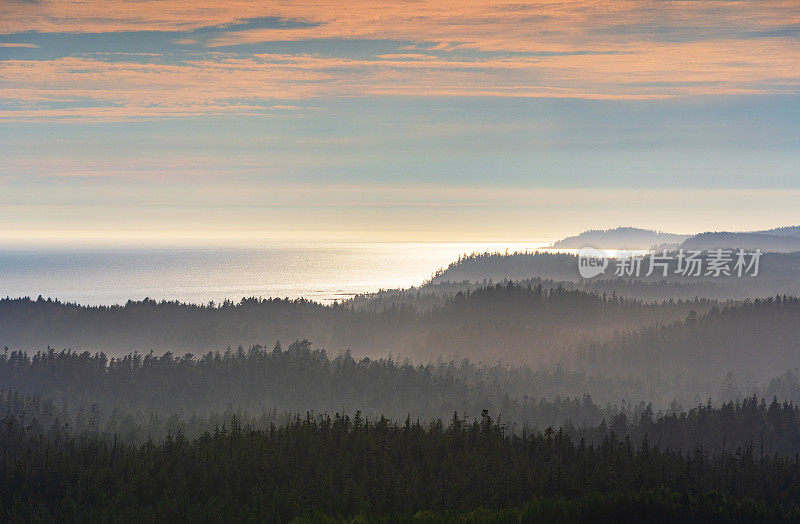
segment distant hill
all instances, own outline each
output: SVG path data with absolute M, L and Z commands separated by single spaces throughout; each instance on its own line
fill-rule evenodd
M 765 252 L 789 252 L 800 251 L 800 237 L 783 234 L 748 233 L 726 232 L 708 232 L 693 236 L 682 243 L 680 247 L 686 249 L 696 249 L 705 250 L 721 248 L 748 249 L 760 249 Z M 797 228 L 781 228 L 773 231 L 792 230 Z
M 554 248 L 577 249 L 589 246 L 597 248 L 622 249 L 648 249 L 655 245 L 666 244 L 679 244 L 687 239 L 690 235 L 683 235 L 630 227 L 619 227 L 615 229 L 586 231 L 578 235 L 565 238 L 554 243 Z
M 567 237 L 554 243 L 553 248 L 578 249 L 584 247 L 590 247 L 612 249 L 648 249 L 657 245 L 675 245 L 689 243 L 680 247 L 696 249 L 711 249 L 721 247 L 746 248 L 760 248 L 765 251 L 788 252 L 800 250 L 800 226 L 787 226 L 766 230 L 746 232 L 708 232 L 695 235 L 682 235 L 632 227 L 621 227 L 605 230 L 588 230 L 574 236 Z M 717 242 L 730 243 L 724 245 Z
M 578 255 L 566 253 L 478 253 L 463 257 L 436 273 L 428 284 L 409 292 L 414 296 L 432 293 L 454 293 L 465 290 L 464 283 L 475 283 L 502 282 L 506 279 L 536 286 L 540 284 L 535 279 L 550 280 L 549 287 L 556 287 L 563 281 L 571 281 L 573 285 L 563 284 L 570 289 L 579 289 L 647 300 L 690 299 L 697 296 L 724 300 L 774 296 L 779 293 L 800 296 L 800 252 L 765 252 L 761 258 L 758 278 L 687 276 L 676 273 L 676 260 L 672 260 L 672 267 L 666 278 L 658 274 L 646 279 L 647 261 L 640 279 L 619 278 L 609 270 L 603 276 L 588 280 L 582 279 L 578 272 Z M 379 309 L 392 304 L 392 298 L 382 297 L 385 301 Z M 433 299 L 420 296 L 421 301 Z
M 781 227 L 768 230 L 759 231 L 755 231 L 752 233 L 762 234 L 797 237 L 800 238 L 800 226 L 790 226 L 786 227 Z

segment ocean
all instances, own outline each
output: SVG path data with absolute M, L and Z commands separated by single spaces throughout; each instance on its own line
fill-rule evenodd
M 102 248 L 0 249 L 0 297 L 42 297 L 90 305 L 124 304 L 127 300 L 175 300 L 197 304 L 254 297 L 304 298 L 327 304 L 383 289 L 404 288 L 420 285 L 438 269 L 446 266 L 461 255 L 476 252 L 532 251 L 548 244 L 541 242 L 455 242 L 451 243 L 343 243 L 270 245 L 244 248 Z

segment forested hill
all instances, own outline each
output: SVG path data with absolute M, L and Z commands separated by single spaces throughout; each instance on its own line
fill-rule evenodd
M 682 376 L 700 376 L 730 372 L 738 376 L 762 379 L 800 366 L 800 298 L 782 296 L 738 303 L 721 308 L 714 307 L 705 315 L 690 314 L 687 319 L 670 325 L 644 329 L 634 334 L 623 334 L 607 342 L 590 341 L 582 351 L 582 359 L 587 367 L 608 372 L 629 372 L 634 369 L 641 376 L 677 377 Z
M 692 300 L 699 297 L 709 300 L 727 301 L 769 297 L 778 294 L 775 290 L 778 286 L 773 280 L 768 285 L 750 280 L 731 281 L 730 279 L 705 279 L 697 281 L 676 281 L 672 280 L 616 278 L 570 280 L 560 281 L 538 277 L 513 280 L 504 279 L 495 283 L 491 278 L 473 282 L 468 280 L 456 281 L 438 280 L 407 289 L 382 290 L 373 294 L 357 295 L 344 304 L 368 309 L 377 310 L 396 304 L 408 304 L 425 309 L 442 303 L 446 297 L 462 292 L 471 291 L 484 287 L 500 284 L 504 286 L 510 282 L 525 287 L 561 288 L 567 290 L 576 290 L 599 295 L 616 296 L 654 303 L 672 300 Z M 800 290 L 800 279 L 798 279 L 798 290 Z M 784 279 L 794 281 L 793 277 Z
M 332 359 L 305 341 L 296 341 L 285 349 L 256 347 L 197 356 L 130 355 L 112 360 L 101 354 L 49 351 L 32 355 L 16 352 L 0 355 L 0 418 L 16 417 L 22 425 L 47 431 L 64 424 L 68 432 L 116 435 L 131 443 L 182 431 L 190 437 L 230 422 L 232 417 L 261 428 L 291 420 L 294 416 L 355 413 L 373 421 L 383 416 L 398 423 L 410 418 L 429 422 L 452 417 L 454 412 L 466 419 L 478 419 L 485 410 L 500 418 L 508 430 L 518 435 L 525 427 L 542 431 L 549 427 L 562 427 L 571 435 L 597 444 L 611 431 L 620 437 L 629 436 L 638 441 L 647 438 L 674 449 L 689 448 L 698 443 L 719 451 L 727 444 L 731 450 L 761 440 L 767 452 L 800 453 L 800 410 L 791 401 L 766 403 L 763 396 L 739 397 L 686 409 L 679 406 L 660 407 L 642 402 L 623 402 L 637 382 L 620 381 L 561 370 L 547 372 L 518 368 L 476 366 L 466 361 L 423 365 L 400 364 L 387 359 L 355 361 L 348 353 Z M 590 394 L 558 395 L 567 390 L 594 391 L 623 401 L 595 400 Z M 796 374 L 784 377 L 796 388 L 800 387 Z
M 650 249 L 653 245 L 666 244 L 678 244 L 687 239 L 689 235 L 676 234 L 631 227 L 619 227 L 615 229 L 585 231 L 577 235 L 565 238 L 554 243 L 552 247 L 578 249 L 589 246 L 597 248 L 622 249 Z
M 309 339 L 335 355 L 350 348 L 355 355 L 384 356 L 391 354 L 425 362 L 438 358 L 469 358 L 475 361 L 494 363 L 500 360 L 513 363 L 540 364 L 570 359 L 570 350 L 587 337 L 604 340 L 619 332 L 682 319 L 691 311 L 703 312 L 712 306 L 711 302 L 699 300 L 648 304 L 616 297 L 560 288 L 529 287 L 508 283 L 455 294 L 428 310 L 405 303 L 390 305 L 378 310 L 337 305 L 327 306 L 302 300 L 245 299 L 240 302 L 201 306 L 148 300 L 110 307 L 89 307 L 48 300 L 10 299 L 0 300 L 0 347 L 33 351 L 51 347 L 98 351 L 118 355 L 134 351 L 163 353 L 167 351 L 201 353 L 231 346 L 270 345 L 276 340 Z
M 569 253 L 524 252 L 508 253 L 474 253 L 460 257 L 445 268 L 436 272 L 430 282 L 434 283 L 441 282 L 480 281 L 489 279 L 499 281 L 506 279 L 514 281 L 536 277 L 557 280 L 575 280 L 579 279 L 577 256 Z
M 708 250 L 722 248 L 749 249 L 760 249 L 765 252 L 793 252 L 800 251 L 800 238 L 786 234 L 742 233 L 720 232 L 707 232 L 690 237 L 681 244 L 681 248 Z
M 493 253 L 485 252 L 463 256 L 435 274 L 429 283 L 421 287 L 422 291 L 435 291 L 437 285 L 447 283 L 477 282 L 510 280 L 520 282 L 536 279 L 574 282 L 573 286 L 577 289 L 614 292 L 622 296 L 656 301 L 670 299 L 702 297 L 723 300 L 732 299 L 761 298 L 782 294 L 800 295 L 800 253 L 764 253 L 759 259 L 759 272 L 757 277 L 740 278 L 735 275 L 718 277 L 700 276 L 683 276 L 677 269 L 677 260 L 673 254 L 666 278 L 660 271 L 648 278 L 649 260 L 645 255 L 639 277 L 620 278 L 613 273 L 613 269 L 604 274 L 588 280 L 580 277 L 578 270 L 578 256 L 566 253 Z

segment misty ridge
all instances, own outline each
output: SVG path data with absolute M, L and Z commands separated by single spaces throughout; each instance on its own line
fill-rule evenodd
M 219 358 L 220 349 L 210 349 L 212 338 L 245 340 L 273 338 L 290 340 L 295 332 L 314 333 L 328 345 L 314 343 L 334 359 L 344 355 L 393 365 L 392 355 L 406 366 L 412 363 L 435 365 L 475 362 L 479 370 L 465 374 L 482 378 L 465 382 L 499 382 L 495 395 L 550 397 L 592 395 L 604 402 L 647 401 L 663 407 L 675 400 L 690 406 L 712 397 L 716 402 L 740 398 L 753 393 L 775 393 L 774 379 L 800 366 L 797 343 L 800 333 L 800 300 L 784 297 L 718 304 L 707 300 L 669 301 L 657 304 L 559 289 L 547 290 L 507 284 L 456 294 L 442 305 L 421 312 L 410 307 L 390 307 L 376 313 L 343 306 L 323 306 L 302 301 L 254 300 L 200 307 L 169 303 L 140 302 L 117 308 L 86 308 L 45 301 L 16 300 L 0 302 L 4 320 L 19 333 L 36 333 L 44 347 L 24 357 L 44 362 L 38 355 L 63 354 L 44 345 L 48 339 L 70 339 L 85 356 L 105 338 L 107 351 L 94 350 L 100 360 L 150 361 L 162 354 L 193 363 L 192 353 L 203 359 Z M 6 379 L 16 389 L 32 392 L 29 379 Z M 798 401 L 793 385 L 787 384 L 779 397 Z M 270 408 L 301 410 L 301 404 L 268 404 Z M 4 359 L 21 359 L 23 354 L 7 347 Z M 14 314 L 23 319 L 35 318 L 37 323 L 13 322 Z M 133 346 L 135 354 L 109 350 Z M 35 325 L 50 325 L 50 330 L 30 329 Z M 255 346 L 242 342 L 236 352 Z M 263 329 L 248 332 L 246 328 L 255 324 Z M 30 342 L 20 342 L 18 347 L 36 347 Z M 160 347 L 171 348 L 166 352 L 154 350 Z
M 800 226 L 787 226 L 766 230 L 742 232 L 723 231 L 717 232 L 703 232 L 695 234 L 678 234 L 632 227 L 622 227 L 604 230 L 590 230 L 554 242 L 551 247 L 579 249 L 584 247 L 609 248 L 624 250 L 636 250 L 666 248 L 702 249 L 707 250 L 720 248 L 737 249 L 741 248 L 750 249 L 760 248 L 764 251 L 777 252 L 794 252 L 800 250 Z
M 718 448 L 726 442 L 743 446 L 768 432 L 767 448 L 790 453 L 800 442 L 800 374 L 790 370 L 745 395 L 731 372 L 715 385 L 714 400 L 698 401 L 696 396 L 683 406 L 675 399 L 663 407 L 641 400 L 634 402 L 624 400 L 652 395 L 652 385 L 639 379 L 556 368 L 547 370 L 522 367 L 476 365 L 466 360 L 420 364 L 383 359 L 356 359 L 348 352 L 334 358 L 303 339 L 283 348 L 279 342 L 272 348 L 257 346 L 201 355 L 130 355 L 110 359 L 103 354 L 49 350 L 31 355 L 16 351 L 0 356 L 0 380 L 6 385 L 0 396 L 0 417 L 15 417 L 43 431 L 55 427 L 79 434 L 87 431 L 124 438 L 134 444 L 180 431 L 194 437 L 237 419 L 259 429 L 289 422 L 298 416 L 318 418 L 327 414 L 361 413 L 368 421 L 384 417 L 393 422 L 446 420 L 455 413 L 466 420 L 477 419 L 485 411 L 497 417 L 512 432 L 562 427 L 570 434 L 599 444 L 609 431 L 621 436 L 659 435 L 674 448 L 688 448 L 698 442 Z M 719 417 L 729 417 L 728 426 L 708 431 Z
M 799 282 L 800 254 L 764 253 L 759 278 L 579 279 L 576 255 L 557 253 L 485 253 L 463 256 L 416 289 L 386 291 L 327 306 L 304 300 L 253 298 L 200 305 L 148 300 L 117 306 L 82 306 L 44 298 L 0 299 L 0 335 L 7 352 L 22 351 L 31 356 L 47 350 L 97 353 L 106 358 L 222 353 L 231 348 L 271 347 L 275 341 L 307 340 L 333 359 L 346 353 L 356 359 L 387 359 L 415 365 L 468 361 L 484 370 L 500 365 L 517 371 L 528 380 L 491 378 L 503 384 L 497 388 L 518 399 L 527 395 L 544 398 L 593 396 L 603 403 L 648 402 L 662 409 L 674 401 L 689 407 L 712 399 L 716 403 L 767 394 L 780 377 L 800 366 L 797 347 L 800 306 L 793 296 L 771 292 Z M 732 300 L 749 289 L 761 289 L 763 298 Z M 261 407 L 301 411 L 300 404 L 277 403 Z M 581 380 L 544 380 L 544 376 L 575 373 Z M 779 398 L 797 400 L 790 384 Z M 502 282 L 491 281 L 504 274 Z
M 646 276 L 650 269 L 650 255 L 642 255 L 641 272 L 639 277 L 618 277 L 610 271 L 590 279 L 581 278 L 577 270 L 579 255 L 568 253 L 476 253 L 463 257 L 435 273 L 430 281 L 420 287 L 418 291 L 431 291 L 461 285 L 461 289 L 469 289 L 477 283 L 508 280 L 523 284 L 538 282 L 544 280 L 549 281 L 551 285 L 597 293 L 615 293 L 623 297 L 640 299 L 647 302 L 670 300 L 702 298 L 721 300 L 759 298 L 787 294 L 800 295 L 800 252 L 782 253 L 764 251 L 759 258 L 759 272 L 757 277 L 740 277 L 734 272 L 728 275 L 708 276 L 703 272 L 699 276 L 683 275 L 678 271 L 677 248 L 659 248 L 651 253 L 661 255 L 665 251 L 671 257 L 666 268 L 656 267 L 652 275 Z M 710 254 L 708 249 L 698 249 L 705 258 Z M 723 244 L 720 249 L 734 251 Z
M 102 351 L 114 356 L 135 351 L 207 352 L 237 345 L 269 344 L 275 340 L 306 339 L 336 355 L 350 349 L 356 356 L 394 356 L 428 362 L 437 358 L 468 359 L 490 363 L 502 361 L 510 363 L 545 364 L 574 359 L 569 350 L 587 339 L 606 339 L 619 333 L 686 318 L 691 311 L 705 312 L 715 305 L 711 300 L 697 299 L 654 303 L 557 287 L 545 289 L 541 284 L 534 287 L 507 282 L 436 297 L 400 297 L 380 306 L 340 304 L 327 306 L 299 299 L 244 299 L 236 304 L 229 301 L 201 306 L 148 300 L 117 306 L 83 306 L 40 299 L 0 299 L 3 344 L 12 349 L 54 347 Z M 428 298 L 432 303 L 428 308 L 417 304 Z

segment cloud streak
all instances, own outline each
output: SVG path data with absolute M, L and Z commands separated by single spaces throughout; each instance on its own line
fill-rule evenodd
M 0 42 L 0 47 L 9 48 L 38 48 L 39 46 L 35 44 L 26 43 L 6 42 Z

